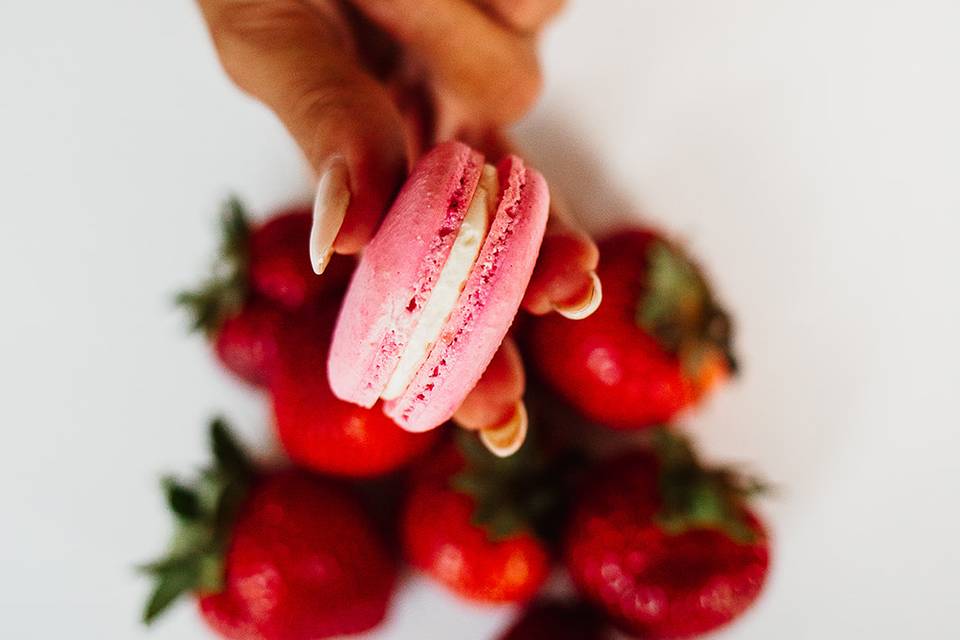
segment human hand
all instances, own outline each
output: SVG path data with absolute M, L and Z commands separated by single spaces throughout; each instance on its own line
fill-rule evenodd
M 369 241 L 412 161 L 423 147 L 451 136 L 465 139 L 495 159 L 512 148 L 498 130 L 523 115 L 539 94 L 541 79 L 535 51 L 535 34 L 562 5 L 560 0 L 198 0 L 226 72 L 241 89 L 271 107 L 293 136 L 320 177 L 309 254 L 315 270 L 321 274 L 332 252 L 356 253 Z M 594 272 L 598 256 L 594 242 L 561 212 L 555 198 L 541 253 L 523 305 L 529 312 L 541 314 L 557 310 L 571 317 L 586 316 L 600 303 L 600 288 Z M 509 337 L 481 382 L 456 415 L 457 422 L 469 428 L 516 435 L 525 426 L 523 369 L 516 348 Z M 416 99 L 423 88 L 427 100 Z
M 423 82 L 435 107 L 434 129 L 451 131 L 466 122 L 494 128 L 512 122 L 525 113 L 539 94 L 540 76 L 535 50 L 534 33 L 563 4 L 560 0 L 198 0 L 224 68 L 236 85 L 271 108 L 294 137 L 319 177 L 318 218 L 312 243 L 314 268 L 321 273 L 332 251 L 355 254 L 369 239 L 407 170 L 416 141 L 408 140 L 409 121 L 421 117 L 415 106 L 399 104 L 397 99 L 412 84 Z

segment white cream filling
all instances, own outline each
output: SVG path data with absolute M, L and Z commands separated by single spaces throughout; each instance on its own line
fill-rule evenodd
M 399 361 L 381 397 L 388 400 L 398 398 L 411 382 L 439 336 L 444 324 L 453 311 L 460 294 L 473 268 L 488 230 L 499 189 L 496 170 L 490 165 L 485 165 L 479 182 L 446 261 L 423 309 L 418 323 L 410 337 Z

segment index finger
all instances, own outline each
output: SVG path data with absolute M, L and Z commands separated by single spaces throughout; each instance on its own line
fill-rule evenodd
M 314 0 L 310 3 L 293 0 L 254 0 L 242 3 L 229 0 L 198 0 L 224 69 L 237 85 L 272 109 L 292 135 L 317 173 L 321 175 L 312 245 L 315 261 L 320 258 L 320 270 L 332 246 L 344 254 L 358 251 L 369 239 L 406 171 L 405 144 L 401 119 L 384 88 L 362 69 L 352 52 L 352 37 L 332 0 Z

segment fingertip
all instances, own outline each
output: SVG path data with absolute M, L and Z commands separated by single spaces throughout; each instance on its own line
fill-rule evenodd
M 549 230 L 544 240 L 534 273 L 523 301 L 523 308 L 534 315 L 542 315 L 553 311 L 558 308 L 568 308 L 587 303 L 594 290 L 599 290 L 596 273 L 599 257 L 597 246 L 590 237 L 578 229 L 558 223 L 563 227 Z
M 583 293 L 572 299 L 553 303 L 553 308 L 565 318 L 573 320 L 585 319 L 594 313 L 599 307 L 602 301 L 602 284 L 595 271 L 591 271 L 586 274 L 586 283 Z
M 454 422 L 469 430 L 479 430 L 504 423 L 514 412 L 516 403 L 523 397 L 526 382 L 522 359 L 518 348 L 514 340 L 508 336 L 504 341 L 478 383 L 463 402 L 454 416 Z
M 489 451 L 498 457 L 504 458 L 512 455 L 518 451 L 523 444 L 527 435 L 529 422 L 527 410 L 523 401 L 518 401 L 514 406 L 512 411 L 504 422 L 481 429 L 479 436 L 481 441 Z

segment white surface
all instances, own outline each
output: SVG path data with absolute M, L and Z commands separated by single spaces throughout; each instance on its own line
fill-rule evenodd
M 960 305 L 956 286 L 960 159 L 959 6 L 951 0 L 660 0 L 578 0 L 545 41 L 548 89 L 539 109 L 520 129 L 530 153 L 584 214 L 610 220 L 640 212 L 682 234 L 707 264 L 740 322 L 745 377 L 688 422 L 717 457 L 747 460 L 782 486 L 781 496 L 767 505 L 777 538 L 774 576 L 761 604 L 721 638 L 739 639 L 957 638 L 960 630 L 956 609 L 960 512 L 956 509 L 958 426 L 956 410 Z M 270 114 L 235 92 L 220 74 L 193 5 L 187 2 L 3 3 L 0 9 L 0 259 L 3 446 L 1 450 L 0 627 L 9 638 L 145 638 L 135 619 L 146 589 L 130 566 L 159 550 L 168 530 L 154 481 L 161 470 L 186 468 L 203 459 L 201 422 L 214 409 L 225 408 L 248 436 L 262 442 L 265 408 L 216 371 L 199 342 L 183 338 L 183 321 L 168 304 L 171 291 L 195 280 L 213 245 L 211 213 L 227 190 L 235 188 L 260 211 L 306 192 L 306 179 L 295 149 Z M 505 617 L 458 605 L 419 582 L 397 600 L 390 624 L 375 638 L 488 638 Z M 185 605 L 151 631 L 152 638 L 207 638 L 192 608 Z

